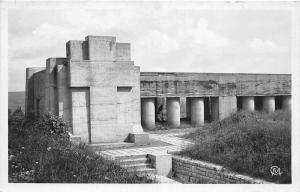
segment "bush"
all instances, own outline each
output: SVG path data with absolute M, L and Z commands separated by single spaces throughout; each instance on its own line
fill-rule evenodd
M 22 139 L 25 134 L 25 129 L 24 131 L 23 127 L 25 116 L 23 112 L 19 106 L 14 112 L 11 112 L 11 110 L 9 110 L 8 119 L 8 137 L 9 149 L 11 149 L 20 148 L 21 142 L 24 139 Z
M 195 140 L 195 145 L 181 152 L 181 154 L 200 160 L 208 161 L 222 165 L 233 171 L 264 179 L 270 181 L 280 183 L 291 183 L 291 117 L 289 112 L 282 111 L 278 111 L 272 114 L 266 114 L 258 112 L 254 112 L 252 113 L 243 111 L 232 115 L 232 116 L 221 121 L 217 121 L 206 125 L 201 129 L 184 137 Z M 270 172 L 270 166 L 278 166 L 283 174 L 280 176 L 272 176 Z
M 115 164 L 105 160 L 88 149 L 84 144 L 76 145 L 72 144 L 69 140 L 69 135 L 67 131 L 70 127 L 60 118 L 50 114 L 45 115 L 40 119 L 36 121 L 24 121 L 24 114 L 17 110 L 9 116 L 9 178 L 16 178 L 10 182 L 27 182 L 50 183 L 137 183 L 148 183 L 152 181 L 144 177 L 138 177 L 133 173 L 131 173 Z

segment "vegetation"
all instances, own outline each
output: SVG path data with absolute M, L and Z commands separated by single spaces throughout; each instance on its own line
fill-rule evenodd
M 290 112 L 284 111 L 277 111 L 271 114 L 266 114 L 259 112 L 254 112 L 252 113 L 243 111 L 232 115 L 232 116 L 221 121 L 212 122 L 211 124 L 207 124 L 203 127 L 195 132 L 184 136 L 185 138 L 192 139 L 196 142 L 194 145 L 181 152 L 181 155 L 189 156 L 195 159 L 211 162 L 225 166 L 227 169 L 252 176 L 264 179 L 268 181 L 279 183 L 291 183 L 291 116 Z M 277 175 L 272 175 L 270 171 L 270 166 L 278 166 L 282 172 L 281 176 Z
M 59 118 L 50 114 L 44 116 L 40 119 L 35 121 L 24 121 L 24 114 L 19 107 L 15 112 L 9 111 L 9 117 L 8 121 L 9 125 L 9 178 L 10 182 L 22 182 L 55 183 L 149 183 L 153 181 L 144 177 L 138 177 L 133 173 L 129 172 L 115 164 L 108 161 L 88 150 L 85 145 L 74 145 L 69 141 L 68 126 Z

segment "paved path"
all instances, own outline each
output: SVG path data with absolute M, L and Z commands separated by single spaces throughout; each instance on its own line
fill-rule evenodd
M 163 142 L 171 144 L 170 146 L 152 147 L 135 148 L 125 149 L 116 149 L 108 150 L 97 152 L 96 153 L 109 159 L 113 159 L 116 157 L 124 156 L 139 155 L 144 155 L 153 153 L 162 152 L 172 153 L 181 151 L 184 148 L 192 144 L 192 142 L 188 140 L 177 137 L 174 135 L 178 135 L 178 133 L 168 133 L 166 134 L 149 134 L 150 139 L 155 140 L 163 141 Z

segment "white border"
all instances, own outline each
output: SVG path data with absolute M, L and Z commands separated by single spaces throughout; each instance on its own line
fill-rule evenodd
M 0 24 L 1 34 L 0 38 L 1 46 L 0 52 L 1 64 L 1 93 L 0 97 L 1 103 L 1 116 L 0 133 L 1 137 L 0 144 L 1 148 L 0 191 L 39 191 L 43 190 L 50 191 L 100 191 L 141 191 L 145 192 L 161 191 L 213 191 L 217 190 L 224 191 L 275 191 L 300 191 L 300 187 L 299 183 L 300 179 L 299 174 L 300 170 L 299 145 L 300 129 L 298 128 L 300 116 L 299 110 L 296 108 L 300 106 L 299 100 L 300 76 L 300 16 L 299 1 L 275 1 L 269 2 L 239 1 L 223 1 L 219 2 L 191 1 L 185 3 L 178 1 L 162 1 L 169 4 L 172 8 L 185 9 L 197 9 L 202 10 L 207 9 L 234 10 L 239 9 L 282 10 L 286 10 L 291 11 L 292 15 L 292 82 L 293 104 L 292 108 L 293 112 L 292 121 L 292 184 L 280 185 L 281 184 L 271 185 L 267 184 L 259 185 L 223 185 L 219 184 L 211 185 L 206 184 L 184 185 L 153 184 L 149 185 L 111 184 L 11 184 L 7 183 L 8 172 L 7 165 L 7 115 L 7 85 L 8 73 L 7 69 L 8 63 L 7 39 L 8 37 L 7 31 L 8 17 L 7 10 L 14 7 L 29 8 L 46 8 L 49 6 L 55 6 L 59 9 L 65 9 L 75 4 L 79 4 L 84 7 L 88 7 L 96 3 L 108 9 L 121 8 L 132 2 L 97 2 L 93 0 L 89 1 L 81 0 L 74 2 L 64 0 L 60 2 L 54 1 L 45 1 L 41 2 L 25 0 L 21 1 L 18 0 L 6 1 L 0 1 Z M 200 2 L 201 6 L 194 6 L 199 4 Z

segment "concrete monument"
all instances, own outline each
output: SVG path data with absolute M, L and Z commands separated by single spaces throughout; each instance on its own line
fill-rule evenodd
M 27 118 L 38 117 L 44 113 L 50 112 L 61 117 L 70 124 L 72 128 L 71 132 L 83 142 L 88 143 L 104 143 L 123 142 L 127 140 L 138 143 L 147 144 L 148 140 L 147 134 L 143 132 L 143 128 L 151 130 L 155 128 L 155 124 L 158 118 L 157 114 L 163 112 L 169 125 L 173 127 L 180 127 L 181 119 L 185 118 L 197 126 L 201 126 L 206 122 L 225 118 L 240 109 L 249 111 L 262 110 L 271 113 L 278 109 L 291 110 L 291 74 L 233 74 L 211 73 L 172 73 L 140 72 L 140 68 L 131 60 L 130 43 L 117 43 L 115 37 L 105 36 L 87 36 L 84 41 L 70 40 L 66 45 L 66 58 L 51 58 L 47 59 L 45 68 L 26 68 L 26 95 L 25 110 Z

